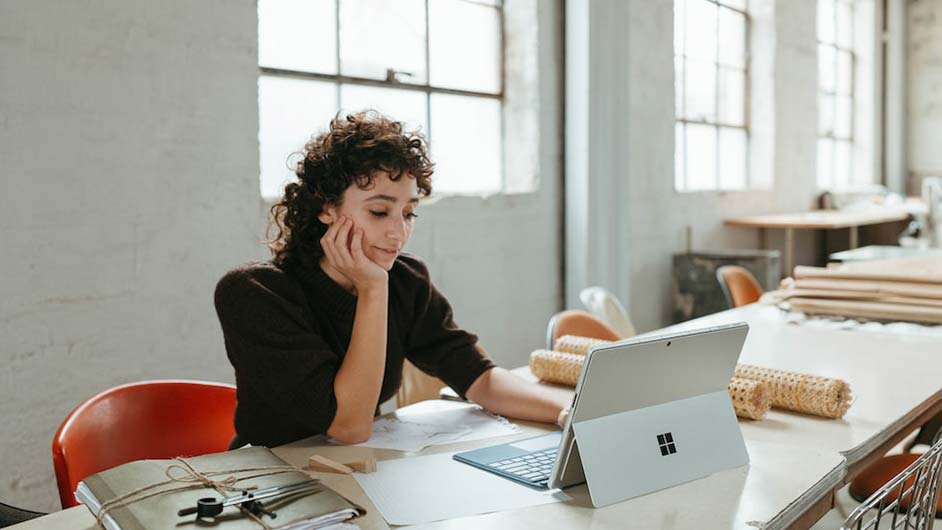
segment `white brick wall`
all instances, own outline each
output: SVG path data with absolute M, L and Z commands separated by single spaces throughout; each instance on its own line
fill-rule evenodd
M 267 256 L 258 242 L 264 228 L 264 206 L 258 198 L 256 8 L 253 0 L 85 0 L 74 2 L 7 0 L 0 2 L 0 194 L 0 378 L 0 463 L 0 500 L 39 511 L 59 508 L 49 452 L 53 433 L 72 407 L 96 392 L 124 382 L 143 379 L 179 377 L 232 381 L 212 302 L 214 283 L 229 266 Z M 544 186 L 539 193 L 510 197 L 451 199 L 425 208 L 411 250 L 427 259 L 441 288 L 451 297 L 459 322 L 481 335 L 483 343 L 503 365 L 523 364 L 530 350 L 542 344 L 545 321 L 558 306 L 558 125 L 555 14 L 549 2 L 541 7 L 541 95 L 540 130 L 546 134 L 538 152 Z

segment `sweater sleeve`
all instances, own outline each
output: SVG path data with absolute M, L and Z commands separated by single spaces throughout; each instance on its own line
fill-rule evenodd
M 236 428 L 241 440 L 256 444 L 275 445 L 312 435 L 325 433 L 335 415 L 337 405 L 332 383 L 341 362 L 304 316 L 305 311 L 299 288 L 279 270 L 271 266 L 232 270 L 218 282 L 215 294 L 215 305 L 222 328 L 228 357 L 235 368 L 239 392 L 239 410 L 236 415 Z
M 429 374 L 441 379 L 464 398 L 468 389 L 480 375 L 495 365 L 479 344 L 476 336 L 458 327 L 454 321 L 452 308 L 446 298 L 432 284 L 426 266 L 416 258 L 412 258 L 409 268 L 414 271 L 418 280 L 417 295 L 415 302 L 415 311 L 416 319 L 410 333 L 406 356 L 416 367 Z

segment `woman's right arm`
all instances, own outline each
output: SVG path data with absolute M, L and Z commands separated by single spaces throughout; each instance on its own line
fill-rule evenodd
M 383 381 L 386 362 L 388 303 L 388 275 L 384 269 L 364 255 L 362 248 L 362 230 L 355 229 L 350 218 L 342 218 L 332 224 L 321 240 L 327 262 L 351 280 L 357 292 L 357 303 L 351 338 L 347 351 L 334 379 L 334 392 L 337 403 L 336 414 L 327 431 L 328 436 L 343 443 L 358 443 L 368 440 L 372 431 L 372 424 Z M 353 237 L 349 238 L 352 229 Z

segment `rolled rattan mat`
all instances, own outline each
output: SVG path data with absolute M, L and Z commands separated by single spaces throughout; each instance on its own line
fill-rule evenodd
M 852 400 L 851 389 L 846 381 L 799 373 L 740 364 L 736 369 L 734 378 L 762 381 L 767 385 L 771 406 L 831 418 L 842 418 L 849 408 Z M 577 383 L 582 364 L 582 358 L 592 346 L 610 342 L 592 338 L 564 335 L 555 342 L 556 351 L 537 350 L 544 353 L 539 355 L 531 354 L 530 364 L 531 370 L 537 377 L 544 380 L 573 386 Z M 736 401 L 731 385 L 731 397 Z
M 738 364 L 733 377 L 763 382 L 768 386 L 772 406 L 830 418 L 842 418 L 852 403 L 852 394 L 849 384 L 842 380 L 749 365 Z
M 607 344 L 611 342 L 606 340 L 570 335 L 564 335 L 556 339 L 553 346 L 554 351 L 585 356 L 590 348 L 598 344 Z
M 542 381 L 574 386 L 577 384 L 582 368 L 585 357 L 583 355 L 546 350 L 537 350 L 531 353 L 529 364 L 531 372 Z M 729 387 L 729 392 L 736 416 L 751 419 L 764 419 L 770 408 L 770 393 L 765 384 L 757 381 L 737 378 L 732 378 Z

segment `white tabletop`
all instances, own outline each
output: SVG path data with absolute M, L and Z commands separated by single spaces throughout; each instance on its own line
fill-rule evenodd
M 901 427 L 942 399 L 942 346 L 938 338 L 887 332 L 844 330 L 786 323 L 786 313 L 772 306 L 753 304 L 686 322 L 655 332 L 658 334 L 743 321 L 750 323 L 750 330 L 739 362 L 842 379 L 850 384 L 855 400 L 843 420 L 828 419 L 774 409 L 764 421 L 740 421 L 744 438 L 839 451 L 852 464 L 895 434 Z
M 885 333 L 836 330 L 788 324 L 782 311 L 767 306 L 753 305 L 687 322 L 656 333 L 708 326 L 745 320 L 751 328 L 740 362 L 846 379 L 857 397 L 844 420 L 833 420 L 773 410 L 765 421 L 740 421 L 752 464 L 600 509 L 591 508 L 584 486 L 568 489 L 573 501 L 438 522 L 420 528 L 448 529 L 489 527 L 498 528 L 623 528 L 627 527 L 676 529 L 775 528 L 786 527 L 841 484 L 849 464 L 876 448 L 927 407 L 939 401 L 942 378 L 942 349 L 937 338 Z M 381 460 L 464 450 L 513 439 L 487 440 L 431 447 L 414 454 L 357 447 L 328 445 L 321 436 L 276 448 L 275 452 L 294 465 L 303 466 L 314 451 L 341 462 L 371 457 Z M 388 528 L 385 522 L 352 477 L 316 473 L 326 484 L 367 508 L 369 514 L 357 523 L 365 530 Z M 94 520 L 83 506 L 51 515 L 16 527 L 26 529 L 93 528 Z M 411 413 L 449 406 L 432 400 L 393 413 L 405 418 Z M 544 432 L 551 426 L 517 421 L 522 428 L 521 438 Z M 568 393 L 572 390 L 557 386 L 557 392 Z M 529 376 L 525 367 L 516 372 Z

